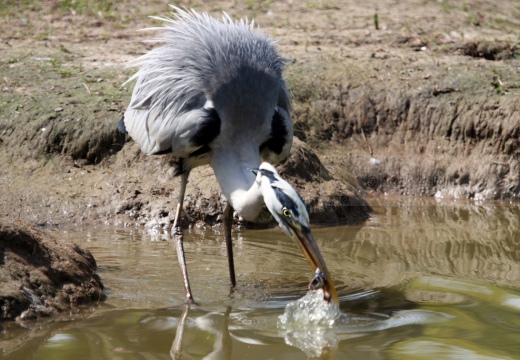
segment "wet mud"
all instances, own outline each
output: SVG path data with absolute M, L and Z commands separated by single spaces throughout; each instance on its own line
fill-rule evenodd
M 0 315 L 0 322 L 10 320 L 28 321 L 50 316 L 84 306 L 103 301 L 106 297 L 100 277 L 96 273 L 96 263 L 90 252 L 74 244 L 67 244 L 59 241 L 46 231 L 0 223 L 0 304 L 2 304 Z

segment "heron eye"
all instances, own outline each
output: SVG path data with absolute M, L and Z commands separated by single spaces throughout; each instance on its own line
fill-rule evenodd
M 291 213 L 290 210 L 289 210 L 286 208 L 284 208 L 283 211 L 283 215 L 287 217 L 291 217 Z

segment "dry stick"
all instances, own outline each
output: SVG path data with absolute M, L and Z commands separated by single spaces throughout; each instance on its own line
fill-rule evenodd
M 86 89 L 88 92 L 91 97 L 92 95 L 91 91 L 86 83 L 83 83 L 83 85 Z

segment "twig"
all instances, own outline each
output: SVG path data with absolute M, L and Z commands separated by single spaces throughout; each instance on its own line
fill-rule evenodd
M 367 140 L 363 129 L 361 129 L 362 136 L 368 147 L 369 148 L 370 156 L 373 157 L 373 152 L 372 148 L 368 142 Z
M 86 83 L 83 83 L 83 85 L 86 89 L 91 97 L 92 94 L 91 91 Z

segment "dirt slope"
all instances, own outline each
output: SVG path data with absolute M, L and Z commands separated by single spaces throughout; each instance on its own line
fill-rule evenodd
M 319 157 L 325 170 L 308 182 L 302 179 L 313 167 L 294 172 L 302 165 L 292 159 L 284 172 L 310 205 L 312 221 L 345 222 L 366 218 L 369 208 L 355 188 L 359 186 L 374 194 L 389 192 L 411 195 L 469 197 L 478 199 L 517 198 L 520 191 L 520 139 L 518 114 L 520 6 L 513 0 L 492 4 L 485 1 L 368 1 L 361 3 L 342 1 L 180 2 L 180 6 L 193 7 L 219 17 L 223 9 L 232 16 L 255 18 L 265 32 L 279 40 L 280 51 L 290 60 L 285 73 L 293 93 L 295 132 Z M 177 180 L 173 179 L 167 158 L 142 156 L 133 143 L 113 130 L 130 97 L 131 85 L 121 86 L 134 70 L 124 68 L 124 63 L 151 48 L 140 42 L 153 34 L 136 30 L 161 23 L 146 16 L 168 13 L 169 9 L 162 1 L 52 1 L 20 2 L 9 0 L 1 4 L 0 81 L 0 206 L 3 217 L 41 224 L 100 220 L 112 223 L 142 222 L 153 226 L 170 224 L 177 193 Z M 188 187 L 186 224 L 219 222 L 223 201 L 208 169 L 198 169 Z

